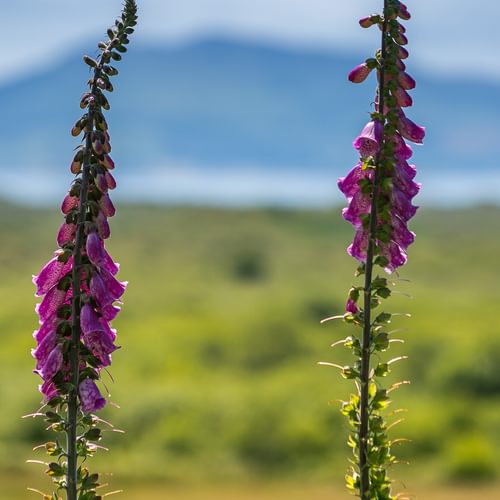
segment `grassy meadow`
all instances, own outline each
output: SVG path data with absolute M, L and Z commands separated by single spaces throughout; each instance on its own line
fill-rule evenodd
M 348 453 L 345 422 L 338 409 L 340 399 L 348 397 L 353 383 L 343 380 L 335 369 L 317 366 L 318 360 L 344 364 L 350 357 L 341 346 L 331 349 L 330 344 L 349 335 L 349 327 L 337 321 L 320 326 L 321 318 L 342 312 L 356 263 L 344 252 L 353 234 L 350 226 L 341 219 L 339 211 L 233 210 L 182 207 L 118 206 L 108 249 L 122 267 L 118 278 L 129 281 L 123 312 L 115 322 L 122 348 L 115 353 L 110 377 L 103 375 L 114 402 L 101 414 L 127 433 L 107 433 L 102 444 L 111 448 L 94 459 L 90 468 L 111 473 L 110 486 L 125 489 L 122 499 L 262 499 L 314 500 L 350 498 L 341 487 Z M 500 301 L 500 208 L 480 207 L 450 211 L 421 210 L 412 225 L 418 236 L 399 278 L 395 294 L 383 305 L 386 311 L 411 313 L 412 319 L 398 318 L 393 322 L 405 344 L 395 344 L 388 356 L 409 355 L 409 360 L 397 364 L 387 382 L 411 379 L 412 385 L 394 392 L 394 408 L 408 408 L 407 420 L 394 428 L 391 434 L 412 440 L 397 451 L 402 461 L 411 461 L 411 468 L 400 464 L 392 473 L 396 491 L 406 490 L 425 500 L 500 499 L 500 321 L 497 314 Z M 3 345 L 0 351 L 0 499 L 37 498 L 26 492 L 26 485 L 50 489 L 41 465 L 25 464 L 26 459 L 45 459 L 31 448 L 47 439 L 42 420 L 19 418 L 38 409 L 40 402 L 30 349 L 34 344 L 31 333 L 36 327 L 34 288 L 30 279 L 51 256 L 61 217 L 56 210 L 22 208 L 2 203 L 0 223 L 0 327 Z

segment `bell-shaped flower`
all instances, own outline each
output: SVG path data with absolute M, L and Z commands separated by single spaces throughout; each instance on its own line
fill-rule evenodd
M 366 178 L 373 179 L 373 169 L 362 169 L 363 162 L 358 162 L 345 177 L 339 179 L 337 183 L 339 190 L 349 199 L 353 197 L 360 189 L 359 182 Z
M 70 257 L 66 263 L 59 260 L 59 254 L 56 252 L 56 256 L 49 261 L 41 270 L 37 276 L 33 276 L 32 280 L 36 287 L 36 291 L 35 296 L 40 296 L 44 295 L 59 282 L 59 280 L 63 277 L 72 269 L 73 257 Z
M 57 243 L 61 248 L 65 244 L 72 241 L 75 237 L 76 233 L 76 224 L 71 224 L 63 223 L 60 227 L 57 237 Z
M 357 66 L 349 73 L 348 78 L 350 82 L 356 83 L 360 83 L 366 80 L 366 79 L 372 70 L 372 68 L 368 66 L 366 62 Z
M 399 126 L 398 128 L 401 135 L 408 140 L 415 143 L 420 144 L 422 143 L 425 136 L 425 128 L 418 125 L 405 116 L 404 112 L 400 111 L 399 114 Z
M 94 381 L 90 378 L 86 378 L 80 382 L 79 387 L 79 395 L 81 406 L 82 411 L 85 413 L 90 413 L 101 409 L 106 405 L 106 400 L 102 396 Z
M 361 133 L 355 140 L 353 143 L 354 148 L 358 150 L 361 158 L 367 158 L 371 156 L 374 156 L 379 152 L 383 136 L 383 126 L 379 120 L 372 120 L 366 124 Z

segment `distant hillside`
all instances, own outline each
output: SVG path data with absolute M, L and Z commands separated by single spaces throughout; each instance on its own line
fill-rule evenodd
M 347 81 L 346 73 L 364 57 L 323 52 L 302 52 L 225 40 L 206 40 L 182 46 L 168 47 L 131 46 L 130 52 L 118 66 L 121 73 L 117 80 L 109 118 L 116 158 L 125 173 L 136 173 L 143 168 L 174 165 L 192 165 L 206 170 L 259 167 L 277 173 L 285 168 L 303 172 L 323 170 L 339 175 L 352 165 L 356 156 L 349 144 L 368 118 L 375 82 L 355 87 Z M 81 50 L 58 62 L 45 72 L 0 88 L 0 104 L 4 118 L 0 123 L 1 173 L 14 166 L 17 173 L 26 168 L 56 173 L 68 164 L 75 143 L 68 132 L 79 113 L 78 103 L 86 78 L 86 67 L 81 61 Z M 433 80 L 427 75 L 416 75 L 419 84 L 414 94 L 416 107 L 410 111 L 410 117 L 428 127 L 428 138 L 424 148 L 418 148 L 416 159 L 422 172 L 440 171 L 445 168 L 472 168 L 476 171 L 496 166 L 500 148 L 497 123 L 500 106 L 500 87 L 473 81 L 465 82 Z M 92 53 L 94 44 L 89 44 L 86 51 Z

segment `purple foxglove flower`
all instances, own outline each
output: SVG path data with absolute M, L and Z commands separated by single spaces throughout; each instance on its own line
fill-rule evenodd
M 106 217 L 102 211 L 100 211 L 96 219 L 96 225 L 99 235 L 102 239 L 106 239 L 109 238 L 110 234 L 110 228 Z
M 128 282 L 121 282 L 116 279 L 113 274 L 109 272 L 105 267 L 101 271 L 101 276 L 104 283 L 111 296 L 113 296 L 114 300 L 119 300 L 125 291 Z
M 103 331 L 94 331 L 83 336 L 84 343 L 92 353 L 101 363 L 103 367 L 111 365 L 111 358 L 110 354 L 118 348 L 117 346 L 113 344 L 113 340 Z
M 356 314 L 360 311 L 359 310 L 357 306 L 356 303 L 352 298 L 348 298 L 345 308 L 346 312 L 348 312 L 352 314 Z
M 405 115 L 401 110 L 399 116 L 399 131 L 402 136 L 408 140 L 415 143 L 420 144 L 422 143 L 425 136 L 425 128 L 417 125 L 412 121 L 408 118 Z
M 412 106 L 413 102 L 413 101 L 410 95 L 401 87 L 397 87 L 392 93 L 393 95 L 396 99 L 398 106 L 403 107 L 408 107 Z
M 376 15 L 371 15 L 373 16 L 368 16 L 360 19 L 359 21 L 359 25 L 364 28 L 368 28 L 375 24 L 377 24 L 380 20 L 380 16 Z
M 90 283 L 90 294 L 96 301 L 101 308 L 113 303 L 115 299 L 106 286 L 103 280 L 97 271 L 93 273 Z
M 386 272 L 391 273 L 398 267 L 404 265 L 407 261 L 407 255 L 405 251 L 401 248 L 395 242 L 391 242 L 388 246 L 382 249 L 381 254 L 387 258 L 389 262 L 385 269 Z
M 414 242 L 415 237 L 415 233 L 409 230 L 405 222 L 401 220 L 398 216 L 392 215 L 391 219 L 391 223 L 393 230 L 392 237 L 393 241 L 399 245 L 403 249 L 405 249 Z
M 400 45 L 407 45 L 408 43 L 408 39 L 402 31 L 400 29 L 400 33 L 394 38 L 396 42 Z
M 91 262 L 99 268 L 104 266 L 106 261 L 104 246 L 104 244 L 102 240 L 99 236 L 97 232 L 93 231 L 87 236 L 86 247 L 86 252 Z
M 360 83 L 364 81 L 368 76 L 372 70 L 366 63 L 362 63 L 354 68 L 349 74 L 348 77 L 349 81 L 353 82 L 354 83 Z
M 411 157 L 413 153 L 411 147 L 406 143 L 401 135 L 397 133 L 393 135 L 392 139 L 395 145 L 395 149 L 394 152 L 397 159 L 402 160 L 407 160 Z
M 56 333 L 54 329 L 46 335 L 39 342 L 36 348 L 31 350 L 32 356 L 37 360 L 36 367 L 37 370 L 41 370 L 41 367 L 46 364 L 49 355 L 56 346 Z
M 53 398 L 58 395 L 58 392 L 55 386 L 51 380 L 47 380 L 42 384 L 38 386 L 39 390 L 44 396 L 46 401 L 50 401 Z
M 405 162 L 399 162 L 395 165 L 394 178 L 394 184 L 406 195 L 412 199 L 419 192 L 421 185 L 413 181 L 415 174 L 415 170 L 409 165 Z
M 68 193 L 63 200 L 62 204 L 61 205 L 61 210 L 64 215 L 66 215 L 73 209 L 79 206 L 79 198 L 77 197 L 72 196 Z
M 32 280 L 37 289 L 35 295 L 36 296 L 40 296 L 44 295 L 54 286 L 58 283 L 60 279 L 70 271 L 72 267 L 73 257 L 71 256 L 66 263 L 62 262 L 58 260 L 58 255 L 57 255 L 47 263 L 41 270 L 37 276 L 33 276 Z
M 400 59 L 404 59 L 408 58 L 409 54 L 408 50 L 405 47 L 401 46 L 398 49 L 398 58 Z
M 342 215 L 344 219 L 352 224 L 357 227 L 362 224 L 360 217 L 361 215 L 369 213 L 371 208 L 371 198 L 365 194 L 360 191 L 358 191 L 352 198 L 347 208 L 343 208 Z
M 101 308 L 101 312 L 103 319 L 107 322 L 111 321 L 116 318 L 116 317 L 121 310 L 121 308 L 120 307 L 113 304 L 109 304 Z
M 406 161 L 400 160 L 399 160 L 396 165 L 396 169 L 397 175 L 404 175 L 405 177 L 409 179 L 413 179 L 416 175 L 416 169 L 415 165 L 408 164 Z M 403 173 L 399 174 L 399 172 Z
M 373 178 L 373 169 L 362 169 L 362 163 L 360 162 L 355 165 L 347 175 L 347 176 L 338 180 L 338 185 L 339 189 L 348 199 L 353 197 L 359 190 L 359 181 L 365 178 Z
M 398 59 L 396 61 L 396 65 L 399 70 L 401 71 L 405 71 L 406 67 L 405 63 L 402 60 Z
M 402 88 L 406 90 L 410 90 L 415 88 L 416 84 L 415 80 L 407 73 L 406 72 L 402 72 L 398 74 L 397 79 L 399 84 Z
M 38 314 L 40 318 L 40 324 L 47 320 L 50 316 L 54 315 L 59 307 L 67 301 L 72 296 L 71 291 L 71 287 L 68 291 L 60 290 L 56 287 L 49 290 L 42 300 L 43 301 L 35 306 L 35 310 Z
M 50 316 L 44 321 L 43 321 L 39 329 L 33 332 L 33 336 L 39 344 L 44 338 L 55 330 L 60 320 L 55 313 L 54 314 Z
M 354 148 L 358 150 L 361 157 L 366 158 L 376 155 L 379 152 L 383 134 L 383 127 L 379 120 L 372 120 L 366 124 L 361 133 L 355 140 L 353 143 Z
M 76 224 L 69 224 L 63 223 L 60 228 L 57 237 L 57 242 L 60 247 L 74 239 L 76 232 Z
M 101 165 L 108 169 L 114 169 L 115 167 L 115 165 L 113 161 L 109 155 L 107 154 L 106 153 L 102 159 L 100 157 L 98 160 Z
M 113 176 L 110 172 L 106 171 L 105 174 L 104 173 L 108 186 L 108 188 L 111 189 L 111 190 L 116 188 L 116 182 Z
M 409 20 L 411 17 L 411 15 L 407 8 L 407 6 L 403 3 L 401 1 L 399 7 L 398 11 L 398 15 L 401 19 L 405 20 Z
M 368 232 L 359 227 L 356 231 L 352 244 L 348 247 L 347 251 L 349 255 L 361 262 L 366 262 L 369 236 L 368 238 Z
M 103 146 L 101 142 L 97 139 L 95 139 L 92 144 L 93 149 L 98 156 L 102 155 L 104 152 Z
M 105 333 L 106 331 L 97 314 L 94 310 L 89 304 L 85 304 L 82 308 L 80 316 L 80 323 L 83 336 L 99 331 Z
M 114 216 L 116 211 L 114 206 L 108 194 L 106 193 L 104 194 L 103 194 L 99 201 L 99 204 L 100 208 L 106 217 L 110 217 Z
M 80 382 L 79 387 L 79 395 L 81 404 L 81 408 L 84 413 L 90 413 L 98 410 L 103 408 L 106 404 L 106 400 L 102 396 L 94 381 L 90 378 L 86 378 Z
M 108 185 L 106 177 L 104 174 L 97 174 L 95 178 L 95 184 L 99 190 L 103 193 L 107 193 L 108 189 Z
M 391 197 L 395 212 L 401 217 L 402 220 L 407 221 L 412 218 L 415 214 L 418 207 L 412 205 L 411 200 L 406 194 L 395 186 L 394 186 L 391 193 Z
M 103 268 L 110 272 L 111 274 L 115 275 L 119 272 L 120 267 L 119 263 L 115 263 L 111 257 L 104 248 L 104 264 Z
M 60 345 L 56 345 L 50 353 L 47 358 L 44 364 L 41 368 L 40 373 L 42 377 L 45 381 L 52 379 L 57 372 L 61 369 L 63 362 L 63 356 Z

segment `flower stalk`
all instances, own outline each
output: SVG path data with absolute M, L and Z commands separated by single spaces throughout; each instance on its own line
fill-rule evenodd
M 383 388 L 378 378 L 387 376 L 393 362 L 405 358 L 401 356 L 385 362 L 377 358 L 377 363 L 370 364 L 374 354 L 387 351 L 392 340 L 386 328 L 392 317 L 392 313 L 382 312 L 375 315 L 374 310 L 391 295 L 391 284 L 385 276 L 374 273 L 378 266 L 390 274 L 407 262 L 407 248 L 414 240 L 415 235 L 406 225 L 417 209 L 411 201 L 421 186 L 414 181 L 415 167 L 407 163 L 413 152 L 405 139 L 418 144 L 422 143 L 426 130 L 407 118 L 402 108 L 412 106 L 412 99 L 406 91 L 415 87 L 415 80 L 405 72 L 406 67 L 403 61 L 407 57 L 405 29 L 399 20 L 407 20 L 411 17 L 406 6 L 398 0 L 384 0 L 383 13 L 360 19 L 360 27 L 367 28 L 377 25 L 381 31 L 382 43 L 375 56 L 350 71 L 348 78 L 352 83 L 362 83 L 374 69 L 378 79 L 374 111 L 369 122 L 352 144 L 360 155 L 359 161 L 346 177 L 339 179 L 338 186 L 348 200 L 348 207 L 343 210 L 343 217 L 355 227 L 355 237 L 347 252 L 360 262 L 355 276 L 364 276 L 363 285 L 352 285 L 348 295 L 345 314 L 340 318 L 360 329 L 359 335 L 348 336 L 343 343 L 356 357 L 354 365 L 340 367 L 343 378 L 355 380 L 357 392 L 342 404 L 342 412 L 349 420 L 350 430 L 348 442 L 353 451 L 353 465 L 346 476 L 347 488 L 363 500 L 386 500 L 393 498 L 387 469 L 397 461 L 390 448 L 402 440 L 390 440 L 387 433 L 389 426 L 382 413 L 390 404 L 389 393 L 403 384 L 395 384 L 388 389 Z
M 111 364 L 111 353 L 119 347 L 115 345 L 116 330 L 112 329 L 110 323 L 120 311 L 119 303 L 127 285 L 114 278 L 119 268 L 106 251 L 104 241 L 110 234 L 108 220 L 116 213 L 108 192 L 117 186 L 110 171 L 115 167 L 110 155 L 111 147 L 107 124 L 103 111 L 111 108 L 104 92 L 112 92 L 113 87 L 109 78 L 119 73 L 110 63 L 121 59 L 137 21 L 137 7 L 134 0 L 126 0 L 121 16 L 108 31 L 108 40 L 99 44 L 100 53 L 97 60 L 84 55 L 84 61 L 90 68 L 89 91 L 82 96 L 80 107 L 87 110 L 70 131 L 75 138 L 83 132 L 83 144 L 79 146 L 70 167 L 75 179 L 60 208 L 66 219 L 58 231 L 57 242 L 59 247 L 54 256 L 32 280 L 37 288 L 36 295 L 44 298 L 36 308 L 40 321 L 40 328 L 33 333 L 38 345 L 32 352 L 37 362 L 35 371 L 43 380 L 40 390 L 44 396 L 45 418 L 52 430 L 66 435 L 65 445 L 60 438 L 45 444 L 46 453 L 55 460 L 47 464 L 47 474 L 52 477 L 57 488 L 52 494 L 43 497 L 52 500 L 62 499 L 61 492 L 65 492 L 67 500 L 89 500 L 102 498 L 95 491 L 99 487 L 98 474 L 90 474 L 83 462 L 97 451 L 102 432 L 99 427 L 103 421 L 93 414 L 105 406 L 106 402 L 97 385 L 103 369 Z

